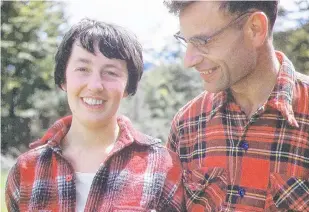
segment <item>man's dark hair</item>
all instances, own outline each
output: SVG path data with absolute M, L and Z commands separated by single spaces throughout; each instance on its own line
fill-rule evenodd
M 132 96 L 136 93 L 138 83 L 143 73 L 143 64 L 142 47 L 134 34 L 119 26 L 115 25 L 88 19 L 83 19 L 71 28 L 65 35 L 61 43 L 55 56 L 55 68 L 54 77 L 55 83 L 59 88 L 66 81 L 65 76 L 66 68 L 70 57 L 74 42 L 78 40 L 81 46 L 89 52 L 94 54 L 95 50 L 95 45 L 98 45 L 100 52 L 106 57 L 110 59 L 116 59 L 125 60 L 128 68 L 128 80 L 126 88 L 127 93 Z
M 220 1 L 220 9 L 223 9 L 227 11 L 231 14 L 241 14 L 254 9 L 260 11 L 264 12 L 267 16 L 269 20 L 270 33 L 271 33 L 276 19 L 277 18 L 278 4 L 278 0 L 273 0 L 275 1 Z M 165 0 L 164 3 L 169 10 L 170 13 L 174 13 L 175 15 L 179 15 L 180 11 L 181 11 L 190 4 L 191 4 L 196 1 L 183 1 Z

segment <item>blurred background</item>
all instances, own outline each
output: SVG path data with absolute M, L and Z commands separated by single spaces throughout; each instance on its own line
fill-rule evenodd
M 127 28 L 136 34 L 144 47 L 144 66 L 145 70 L 136 96 L 125 99 L 121 106 L 121 112 L 129 117 L 137 128 L 146 133 L 166 141 L 171 121 L 177 110 L 188 101 L 203 91 L 202 83 L 197 73 L 189 69 L 184 69 L 182 63 L 182 57 L 184 50 L 177 41 L 173 38 L 173 34 L 178 30 L 178 18 L 169 14 L 162 1 L 126 0 L 110 0 L 92 1 L 87 1 L 1 1 L 1 172 L 1 211 L 6 211 L 3 202 L 3 192 L 7 172 L 21 153 L 27 150 L 29 142 L 38 139 L 51 124 L 60 117 L 70 113 L 66 100 L 65 93 L 55 87 L 53 77 L 54 55 L 63 35 L 71 25 L 86 17 L 118 24 Z M 309 0 L 281 0 L 279 16 L 275 29 L 274 42 L 277 49 L 283 51 L 292 61 L 299 72 L 309 75 Z

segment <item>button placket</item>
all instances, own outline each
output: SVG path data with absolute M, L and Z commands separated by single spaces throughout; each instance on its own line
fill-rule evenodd
M 246 125 L 244 128 L 244 130 L 240 138 L 239 139 L 239 147 L 246 151 L 249 149 L 249 143 L 245 140 L 246 134 L 251 123 L 252 124 L 254 121 L 251 119 Z

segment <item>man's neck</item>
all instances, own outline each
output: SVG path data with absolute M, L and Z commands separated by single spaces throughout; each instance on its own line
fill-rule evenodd
M 274 50 L 270 50 L 267 54 L 262 55 L 258 60 L 256 69 L 243 80 L 240 82 L 232 86 L 231 89 L 234 98 L 236 102 L 240 105 L 242 109 L 246 114 L 249 119 L 254 113 L 255 113 L 257 109 L 265 103 L 269 97 L 276 83 L 277 79 L 278 71 L 279 73 L 280 64 L 277 58 Z

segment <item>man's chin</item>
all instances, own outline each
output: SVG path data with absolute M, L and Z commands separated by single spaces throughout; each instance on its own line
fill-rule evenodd
M 227 89 L 220 87 L 219 87 L 215 85 L 207 83 L 208 82 L 204 82 L 203 85 L 204 88 L 207 92 L 212 93 L 218 93 Z

